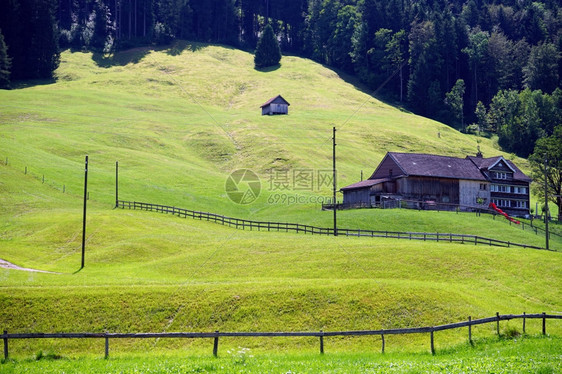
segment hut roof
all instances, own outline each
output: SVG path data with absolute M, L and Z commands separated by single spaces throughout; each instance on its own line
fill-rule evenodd
M 291 104 L 285 100 L 281 95 L 278 95 L 270 99 L 266 102 L 260 106 L 262 108 L 274 102 L 275 101 L 277 101 L 277 103 L 285 104 L 289 106 Z

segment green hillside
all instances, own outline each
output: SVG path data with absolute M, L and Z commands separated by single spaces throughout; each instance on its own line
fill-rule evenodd
M 401 111 L 370 96 L 346 76 L 307 60 L 296 57 L 284 57 L 280 68 L 270 71 L 258 71 L 253 68 L 253 56 L 245 52 L 219 46 L 180 43 L 171 48 L 159 51 L 136 49 L 106 58 L 88 53 L 63 53 L 56 84 L 38 85 L 10 91 L 0 91 L 2 135 L 0 139 L 0 156 L 19 168 L 26 166 L 78 194 L 82 188 L 81 170 L 85 154 L 89 154 L 93 173 L 90 187 L 93 199 L 104 202 L 113 201 L 114 164 L 117 159 L 122 166 L 122 197 L 204 209 L 214 206 L 217 211 L 276 216 L 280 210 L 265 203 L 269 194 L 263 193 L 258 203 L 245 207 L 233 205 L 224 195 L 224 182 L 231 171 L 242 167 L 256 171 L 267 191 L 271 177 L 267 171 L 283 169 L 331 170 L 331 139 L 333 126 L 337 126 L 338 187 L 359 181 L 361 169 L 367 179 L 387 151 L 427 152 L 461 157 L 475 153 L 478 140 L 485 156 L 501 154 L 492 141 L 462 134 L 442 124 Z M 291 103 L 289 116 L 261 116 L 259 105 L 280 93 Z M 314 185 L 314 192 L 326 197 L 330 196 L 330 187 Z M 524 170 L 528 170 L 527 161 L 515 158 L 515 162 Z
M 454 244 L 243 231 L 164 214 L 114 209 L 115 160 L 119 161 L 120 198 L 178 206 L 244 218 L 330 226 L 333 213 L 321 211 L 317 200 L 330 196 L 330 186 L 282 190 L 275 187 L 294 170 L 312 171 L 315 176 L 331 168 L 331 128 L 338 127 L 338 183 L 340 187 L 368 176 L 387 151 L 409 151 L 461 156 L 475 153 L 478 140 L 484 156 L 500 154 L 491 140 L 464 135 L 439 123 L 413 115 L 375 99 L 347 77 L 308 60 L 286 56 L 277 70 L 256 71 L 251 54 L 225 47 L 180 43 L 164 50 L 137 49 L 106 57 L 89 53 L 63 52 L 57 83 L 40 83 L 0 93 L 0 257 L 21 266 L 58 272 L 54 274 L 0 270 L 0 326 L 12 332 L 35 331 L 204 331 L 331 330 L 412 327 L 508 313 L 561 311 L 562 258 L 558 252 Z M 467 233 L 541 246 L 545 239 L 496 218 L 465 213 L 394 210 L 358 210 L 338 213 L 341 227 L 368 229 Z M 258 200 L 248 205 L 235 204 L 226 196 L 225 182 L 231 170 L 250 168 L 261 178 L 262 190 Z M 15 356 L 49 348 L 61 353 L 84 353 L 100 342 L 60 341 L 13 342 Z M 118 350 L 128 352 L 188 347 L 208 352 L 208 342 L 144 341 L 115 341 Z M 317 341 L 239 339 L 224 344 L 250 346 L 257 351 L 315 349 Z M 78 272 L 80 257 L 84 155 L 90 157 L 86 268 Z M 261 117 L 260 104 L 280 93 L 291 103 L 289 116 Z M 427 350 L 427 336 L 391 337 L 389 350 Z M 370 340 L 354 338 L 330 341 L 334 350 L 361 350 Z M 438 348 L 466 341 L 465 331 L 439 333 Z M 280 196 L 304 196 L 307 204 L 275 200 Z M 483 337 L 493 335 L 493 325 L 474 329 Z M 561 335 L 562 325 L 551 323 L 549 333 Z M 539 333 L 539 321 L 529 323 L 528 332 Z M 529 169 L 526 160 L 513 159 L 524 170 Z M 560 250 L 562 241 L 553 237 L 552 246 Z M 520 329 L 518 322 L 503 325 Z

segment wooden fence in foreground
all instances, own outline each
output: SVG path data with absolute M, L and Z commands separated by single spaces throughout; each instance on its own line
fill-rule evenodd
M 123 208 L 145 210 L 177 215 L 184 218 L 189 217 L 195 219 L 204 220 L 244 230 L 272 231 L 283 232 L 291 232 L 318 235 L 334 235 L 334 228 L 325 228 L 295 223 L 289 223 L 262 221 L 255 221 L 236 218 L 205 212 L 196 211 L 170 206 L 132 201 L 116 200 L 116 208 Z M 536 249 L 545 249 L 541 247 L 504 241 L 473 235 L 446 233 L 408 232 L 384 231 L 353 229 L 337 228 L 336 234 L 342 236 L 372 237 L 430 241 L 441 241 L 475 245 L 480 244 L 492 246 L 507 247 L 516 247 Z
M 9 333 L 6 329 L 1 336 L 4 344 L 4 359 L 9 359 L 9 340 L 16 339 L 105 339 L 105 358 L 109 358 L 109 339 L 145 339 L 178 338 L 189 339 L 204 338 L 213 339 L 213 355 L 218 357 L 219 338 L 236 337 L 319 337 L 320 353 L 324 354 L 324 338 L 339 336 L 380 336 L 382 340 L 382 353 L 385 353 L 385 335 L 392 335 L 426 333 L 430 333 L 430 352 L 435 355 L 435 332 L 468 327 L 468 340 L 472 344 L 472 326 L 496 322 L 496 329 L 498 336 L 500 332 L 500 321 L 519 319 L 523 320 L 522 331 L 526 334 L 526 319 L 542 319 L 542 334 L 546 336 L 546 319 L 562 319 L 562 315 L 542 314 L 502 315 L 498 313 L 493 317 L 472 320 L 469 316 L 467 321 L 435 326 L 411 328 L 371 330 L 341 331 L 295 332 L 175 332 L 149 333 L 19 333 Z

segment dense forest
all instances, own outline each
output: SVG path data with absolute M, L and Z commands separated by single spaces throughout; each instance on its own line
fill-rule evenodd
M 215 43 L 222 43 L 253 50 L 266 25 L 271 24 L 283 52 L 301 55 L 354 75 L 374 90 L 419 114 L 440 120 L 463 131 L 497 134 L 501 145 L 507 150 L 526 157 L 532 152 L 536 140 L 553 134 L 555 127 L 562 123 L 562 7 L 557 0 L 532 1 L 528 0 L 0 0 L 0 85 L 8 86 L 10 80 L 50 78 L 58 65 L 60 48 L 88 49 L 106 53 L 135 46 L 168 43 L 176 39 L 186 39 Z

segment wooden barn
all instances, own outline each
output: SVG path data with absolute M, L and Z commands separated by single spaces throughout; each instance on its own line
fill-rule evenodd
M 529 184 L 531 180 L 512 163 L 501 156 L 484 159 L 481 154 L 475 157 L 458 158 L 424 154 L 388 152 L 370 178 L 342 188 L 344 206 L 394 207 L 398 204 L 413 208 L 430 209 L 434 208 L 454 210 L 458 208 L 462 210 L 485 209 L 492 202 L 509 214 L 521 216 L 529 214 Z
M 290 105 L 281 95 L 277 95 L 269 100 L 261 106 L 262 111 L 262 115 L 286 114 L 288 114 L 288 106 Z

